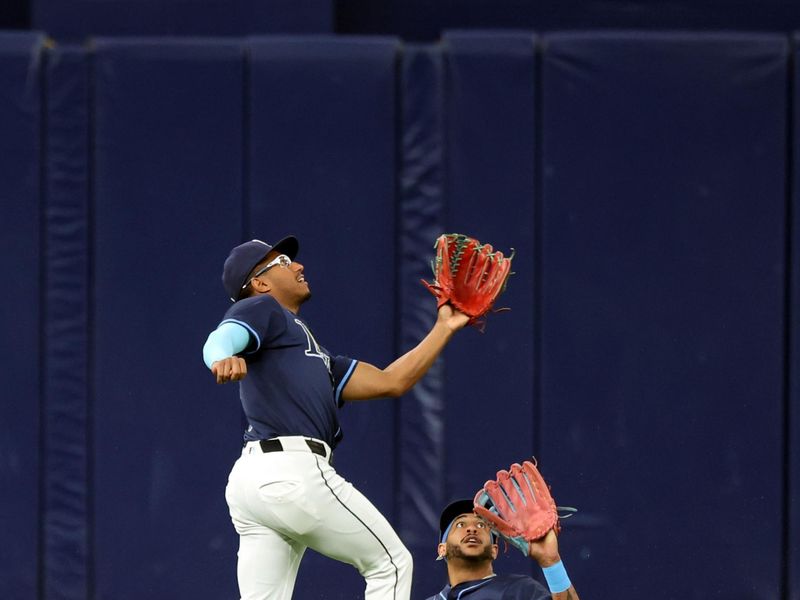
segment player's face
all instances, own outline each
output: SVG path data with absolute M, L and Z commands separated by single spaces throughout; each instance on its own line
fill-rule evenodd
M 497 546 L 492 541 L 489 527 L 483 519 L 473 513 L 465 513 L 456 518 L 452 524 L 446 542 L 446 558 L 449 560 L 453 558 L 459 558 L 470 561 L 478 561 L 493 560 L 497 554 Z
M 269 282 L 271 294 L 282 304 L 286 306 L 298 306 L 310 298 L 311 294 L 309 285 L 305 278 L 303 265 L 295 260 L 286 266 L 277 263 L 259 276 L 259 277 Z M 272 250 L 257 268 L 256 272 L 277 258 L 280 254 Z

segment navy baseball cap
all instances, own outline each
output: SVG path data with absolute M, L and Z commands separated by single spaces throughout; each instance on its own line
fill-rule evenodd
M 440 518 L 440 543 L 445 543 L 451 524 L 459 515 L 466 514 L 470 514 L 474 512 L 474 504 L 472 499 L 461 499 L 451 502 L 442 512 Z
M 248 277 L 258 263 L 262 261 L 270 251 L 275 250 L 279 253 L 287 255 L 290 259 L 294 260 L 299 250 L 299 241 L 293 236 L 288 236 L 278 241 L 274 246 L 257 239 L 246 242 L 235 247 L 231 251 L 224 264 L 222 278 L 223 285 L 231 301 L 235 302 L 239 300 Z

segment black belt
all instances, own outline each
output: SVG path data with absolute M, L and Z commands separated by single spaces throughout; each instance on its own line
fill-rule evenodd
M 284 451 L 284 448 L 279 439 L 268 439 L 266 440 L 259 440 L 259 445 L 264 453 Z M 305 441 L 311 451 L 312 452 L 325 458 L 327 458 L 325 446 L 321 443 L 314 440 L 306 439 Z

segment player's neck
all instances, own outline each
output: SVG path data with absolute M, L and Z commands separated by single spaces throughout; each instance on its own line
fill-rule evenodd
M 296 315 L 299 313 L 300 305 L 301 303 L 297 302 L 295 303 L 289 302 L 284 298 L 277 294 L 273 293 L 269 293 L 282 307 L 288 310 Z
M 471 581 L 485 578 L 494 575 L 492 564 L 492 560 L 480 561 L 481 562 L 464 561 L 460 559 L 450 559 L 448 562 L 448 577 L 452 588 L 465 581 Z

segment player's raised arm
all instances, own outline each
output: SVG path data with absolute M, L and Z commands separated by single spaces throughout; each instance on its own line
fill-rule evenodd
M 537 540 L 528 542 L 529 546 L 529 556 L 537 562 L 542 569 L 549 587 L 553 600 L 579 600 L 579 596 L 568 576 L 559 554 L 557 537 L 555 529 L 551 529 L 545 536 Z
M 435 247 L 437 251 L 436 257 L 432 264 L 434 279 L 433 283 L 423 282 L 429 291 L 436 297 L 439 310 L 437 321 L 427 336 L 414 348 L 382 370 L 368 363 L 360 362 L 342 393 L 342 398 L 347 401 L 400 396 L 409 391 L 429 369 L 455 332 L 470 323 L 482 329 L 484 316 L 491 310 L 497 297 L 504 291 L 511 267 L 511 259 L 496 251 L 488 244 L 481 244 L 478 240 L 462 234 L 444 234 L 437 239 Z
M 464 327 L 470 318 L 447 304 L 439 308 L 437 320 L 428 335 L 415 347 L 383 369 L 364 362 L 359 362 L 352 376 L 343 391 L 342 396 L 345 401 L 364 400 L 383 397 L 395 397 L 403 395 L 415 385 L 429 369 L 456 331 Z

